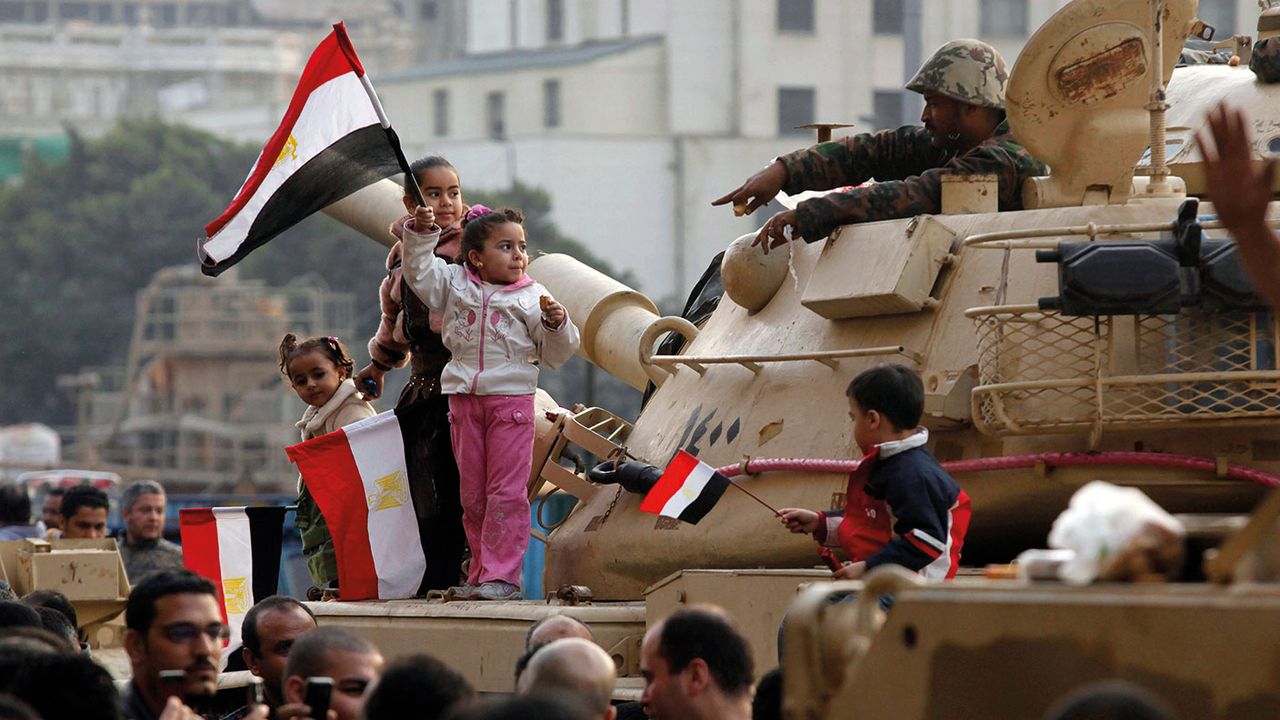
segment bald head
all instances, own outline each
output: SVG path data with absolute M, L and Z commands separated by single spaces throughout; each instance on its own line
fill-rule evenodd
M 575 618 L 565 615 L 550 615 L 539 620 L 532 625 L 526 639 L 526 650 L 538 647 L 559 639 L 570 638 L 578 638 L 594 642 L 594 636 L 589 627 Z
M 582 701 L 601 717 L 611 720 L 616 713 L 610 703 L 616 679 L 616 666 L 608 654 L 593 642 L 580 638 L 564 638 L 549 643 L 534 654 L 519 682 L 519 694 L 565 692 Z

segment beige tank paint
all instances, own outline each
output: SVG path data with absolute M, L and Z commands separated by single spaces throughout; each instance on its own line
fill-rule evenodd
M 716 466 L 734 464 L 746 457 L 796 457 L 842 459 L 854 457 L 843 389 L 856 372 L 881 362 L 904 362 L 918 368 L 936 408 L 979 362 L 974 323 L 964 311 L 979 306 L 1031 304 L 1056 288 L 1055 266 L 1035 263 L 1033 249 L 997 250 L 958 246 L 956 263 L 942 273 L 935 289 L 936 309 L 882 317 L 831 321 L 799 306 L 798 298 L 812 277 L 822 244 L 796 244 L 792 252 L 798 283 L 784 282 L 771 302 L 754 314 L 726 300 L 683 352 L 692 356 L 777 354 L 901 345 L 908 354 L 842 359 L 834 370 L 816 361 L 764 362 L 758 373 L 734 364 L 706 366 L 704 374 L 682 366 L 653 395 L 626 442 L 629 452 L 647 462 L 663 466 L 679 447 L 696 446 L 700 458 Z M 591 586 L 599 599 L 635 598 L 647 584 L 686 567 L 780 567 L 815 564 L 812 541 L 788 534 L 759 504 L 731 488 L 710 516 L 698 525 L 670 526 L 638 510 L 640 498 L 624 493 L 604 522 L 585 529 L 614 500 L 615 492 L 600 493 L 552 535 L 547 557 L 547 586 L 573 582 Z M 1031 470 L 968 473 L 958 478 L 974 501 L 975 513 L 969 541 L 975 552 L 989 553 L 1016 537 L 1023 543 L 1042 536 L 1073 490 L 1093 478 L 1138 485 L 1175 512 L 1248 510 L 1260 495 L 1257 488 L 1196 473 L 1134 467 L 1109 469 L 1063 468 L 1041 476 Z M 1280 442 L 1280 427 L 1253 427 L 1246 443 L 1229 427 L 1206 426 L 1171 430 L 1132 428 L 1104 432 L 1092 449 L 1088 432 L 998 437 L 982 434 L 964 418 L 934 416 L 924 418 L 932 433 L 931 448 L 943 460 L 1064 451 L 1145 449 L 1228 459 L 1277 472 L 1278 462 L 1251 460 L 1255 442 Z M 934 218 L 962 238 L 976 233 L 1048 227 L 1166 222 L 1175 215 L 1180 198 L 1118 206 L 1065 208 Z M 844 490 L 844 477 L 787 473 L 743 480 L 753 491 L 775 506 L 830 507 Z M 904 235 L 912 220 L 898 220 L 843 227 L 834 243 L 850 243 Z M 543 277 L 557 297 L 572 294 L 572 288 Z M 848 280 L 856 282 L 857 267 L 849 267 Z M 1117 363 L 1129 362 L 1121 348 Z
M 1280 710 L 1280 674 L 1274 661 L 1280 641 L 1280 594 L 1274 585 L 1233 587 L 1163 584 L 1114 584 L 1080 588 L 1012 581 L 959 580 L 943 585 L 924 586 L 872 576 L 866 581 L 811 586 L 792 606 L 787 627 L 784 716 L 793 719 L 888 717 L 926 720 L 963 717 L 1042 718 L 1057 699 L 1089 683 L 1122 678 L 1158 695 L 1183 718 L 1273 719 Z M 854 590 L 873 599 L 889 588 L 896 592 L 894 607 L 887 617 L 866 602 L 828 604 L 830 595 Z

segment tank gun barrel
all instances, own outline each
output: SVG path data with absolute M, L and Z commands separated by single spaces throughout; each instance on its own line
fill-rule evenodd
M 579 355 L 635 388 L 644 390 L 650 378 L 640 360 L 641 345 L 648 329 L 660 319 L 656 306 L 647 296 L 567 255 L 553 254 L 539 257 L 529 265 L 528 272 L 536 280 L 548 288 L 554 297 L 565 306 L 569 316 L 577 325 L 582 338 Z

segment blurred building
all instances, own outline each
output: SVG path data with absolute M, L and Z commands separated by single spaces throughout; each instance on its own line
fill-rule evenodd
M 175 492 L 224 492 L 231 489 L 285 492 L 292 489 L 297 475 L 282 449 L 300 441 L 295 424 L 305 408 L 277 368 L 279 342 L 287 331 L 300 336 L 353 337 L 354 299 L 349 293 L 329 292 L 316 277 L 299 277 L 287 287 L 266 287 L 261 281 L 241 280 L 234 268 L 216 279 L 205 277 L 194 264 L 160 270 L 137 296 L 134 326 L 125 368 L 88 368 L 78 375 L 59 378 L 59 385 L 78 396 L 77 426 L 67 456 L 82 466 L 116 471 L 129 478 L 155 478 Z
M 768 213 L 744 219 L 708 204 L 777 156 L 813 142 L 815 134 L 795 127 L 817 121 L 854 124 L 836 135 L 916 123 L 923 103 L 901 87 L 935 48 L 956 37 L 979 37 L 995 45 L 1012 63 L 1030 33 L 1067 0 L 525 0 L 466 0 L 465 55 L 374 79 L 409 153 L 442 152 L 455 163 L 467 188 L 501 188 L 516 179 L 551 191 L 556 225 L 644 278 L 642 290 L 656 299 L 682 298 L 712 257 L 735 237 L 756 229 Z M 1239 16 L 1248 32 L 1256 16 L 1255 0 L 1202 0 L 1202 17 L 1231 29 Z
M 372 70 L 438 59 L 458 50 L 447 41 L 459 33 L 446 31 L 448 14 L 442 6 L 431 23 L 419 22 L 432 3 L 416 3 L 408 10 L 389 0 L 345 2 L 338 0 L 0 0 L 0 133 L 9 137 L 42 137 L 69 123 L 85 133 L 97 133 L 130 116 L 159 116 L 201 127 L 231 138 L 259 141 L 272 133 L 291 96 L 303 63 L 333 21 L 345 20 L 363 59 Z M 440 28 L 437 34 L 404 32 L 406 19 L 415 27 Z

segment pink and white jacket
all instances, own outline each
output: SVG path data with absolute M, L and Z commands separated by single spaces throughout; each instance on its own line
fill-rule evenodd
M 440 231 L 418 233 L 411 219 L 405 226 L 403 243 L 404 257 L 403 272 L 413 289 L 428 307 L 442 315 L 441 338 L 453 356 L 442 372 L 441 387 L 444 394 L 519 395 L 531 394 L 536 390 L 539 360 L 553 368 L 559 367 L 573 355 L 580 343 L 578 331 L 568 316 L 558 329 L 549 329 L 543 325 L 539 297 L 550 293 L 527 275 L 515 283 L 504 285 L 486 283 L 466 265 L 453 265 L 434 254 Z

